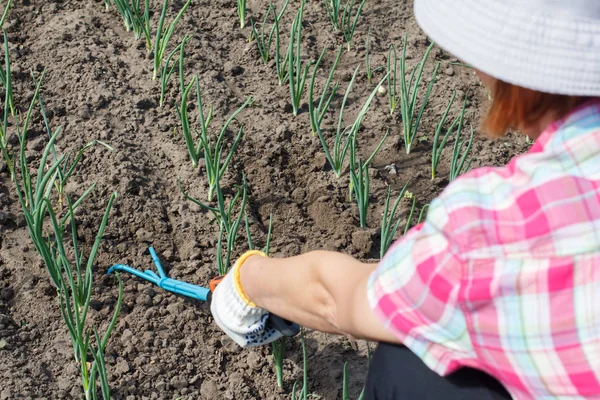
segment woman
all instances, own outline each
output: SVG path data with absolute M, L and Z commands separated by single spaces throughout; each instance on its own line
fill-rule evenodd
M 345 255 L 331 252 L 313 252 L 285 259 L 269 259 L 253 252 L 243 256 L 213 294 L 212 311 L 217 324 L 243 347 L 277 339 L 278 333 L 264 327 L 267 311 L 314 329 L 382 342 L 374 356 L 368 380 L 367 398 L 384 399 L 584 398 L 600 398 L 600 0 L 415 0 L 416 17 L 423 30 L 441 47 L 474 67 L 495 98 L 482 127 L 489 133 L 501 136 L 511 127 L 537 141 L 528 153 L 515 157 L 505 168 L 476 168 L 455 180 L 431 205 L 426 220 L 393 245 L 379 265 L 365 264 Z

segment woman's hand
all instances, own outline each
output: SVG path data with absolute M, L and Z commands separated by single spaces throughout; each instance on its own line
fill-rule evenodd
M 239 282 L 240 269 L 246 260 L 251 256 L 262 258 L 267 256 L 259 252 L 248 252 L 239 259 L 231 270 L 216 287 L 212 295 L 211 310 L 216 323 L 226 334 L 242 347 L 251 347 L 266 344 L 278 339 L 282 336 L 280 332 L 267 326 L 269 315 L 268 311 L 258 307 L 249 300 Z

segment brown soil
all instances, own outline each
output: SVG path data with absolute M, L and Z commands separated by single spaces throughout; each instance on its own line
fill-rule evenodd
M 107 12 L 102 1 L 66 0 L 18 0 L 6 22 L 13 65 L 15 98 L 22 111 L 34 93 L 29 71 L 47 71 L 42 93 L 53 129 L 62 125 L 64 132 L 56 144 L 61 151 L 74 151 L 95 138 L 111 144 L 114 153 L 99 146 L 88 152 L 68 190 L 79 195 L 93 180 L 99 182 L 94 195 L 78 212 L 82 242 L 91 244 L 110 192 L 119 193 L 97 260 L 92 321 L 104 326 L 114 308 L 118 285 L 104 274 L 114 262 L 145 268 L 151 264 L 144 252 L 148 245 L 155 246 L 173 277 L 204 285 L 215 273 L 216 229 L 209 216 L 185 200 L 177 188 L 177 177 L 193 196 L 206 198 L 204 169 L 193 169 L 180 133 L 175 107 L 180 98 L 175 74 L 165 108 L 158 107 L 158 84 L 152 81 L 152 62 L 142 43 L 126 32 L 114 8 Z M 199 75 L 205 103 L 214 105 L 216 128 L 251 94 L 257 103 L 240 114 L 236 120 L 244 125 L 245 136 L 223 183 L 228 194 L 245 173 L 249 186 L 248 213 L 256 242 L 263 244 L 270 214 L 274 215 L 273 256 L 284 257 L 315 249 L 337 250 L 367 260 L 377 260 L 379 241 L 377 230 L 388 184 L 397 192 L 407 181 L 421 208 L 447 185 L 449 151 L 445 152 L 437 181 L 430 181 L 431 136 L 453 90 L 473 93 L 467 116 L 475 127 L 488 95 L 477 82 L 472 70 L 449 64 L 457 60 L 435 48 L 425 74 L 430 77 L 436 59 L 443 64 L 420 130 L 421 141 L 408 157 L 403 150 L 399 116 L 390 117 L 387 97 L 376 97 L 360 135 L 360 153 L 367 155 L 389 127 L 392 133 L 373 164 L 369 231 L 359 229 L 356 205 L 348 200 L 348 178 L 336 179 L 327 166 L 318 139 L 311 135 L 305 103 L 299 116 L 294 118 L 290 111 L 288 86 L 278 86 L 273 67 L 261 64 L 254 43 L 248 43 L 249 29 L 239 30 L 234 0 L 195 0 L 177 29 L 177 39 L 187 32 L 192 36 L 187 48 L 187 73 Z M 269 347 L 242 351 L 216 328 L 207 308 L 188 303 L 136 279 L 125 276 L 124 307 L 105 355 L 115 399 L 289 399 L 293 383 L 302 379 L 302 356 L 298 339 L 290 341 L 285 367 L 285 389 L 277 389 Z M 0 385 L 0 399 L 81 398 L 80 383 L 70 344 L 48 276 L 31 243 L 4 164 L 0 164 Z M 372 29 L 373 65 L 384 65 L 389 44 L 401 47 L 405 33 L 409 35 L 408 52 L 411 69 L 429 44 L 412 17 L 412 0 L 368 0 L 355 35 L 353 50 L 343 53 L 337 75 L 343 92 L 356 65 L 363 65 L 349 102 L 348 118 L 353 118 L 375 85 L 368 83 L 364 74 L 364 42 L 368 27 Z M 341 398 L 343 362 L 349 362 L 352 399 L 358 396 L 366 373 L 365 344 L 361 342 L 358 353 L 347 339 L 309 332 L 307 336 L 310 391 L 327 399 Z M 324 63 L 328 68 L 342 39 L 333 33 L 321 1 L 307 3 L 303 32 L 306 58 L 316 58 L 324 46 L 329 49 Z M 501 164 L 527 147 L 522 137 L 493 142 L 479 138 L 473 146 L 474 166 Z M 48 140 L 37 112 L 28 136 L 28 156 L 35 161 Z M 261 19 L 268 2 L 249 0 L 249 16 Z M 297 7 L 297 2 L 291 2 L 283 25 L 286 32 Z M 236 255 L 244 250 L 246 236 L 241 231 Z M 174 0 L 170 15 L 178 11 L 182 3 Z M 327 75 L 321 71 L 318 87 L 323 85 Z M 408 212 L 408 200 L 401 211 L 405 219 Z M 397 175 L 384 167 L 395 164 Z M 331 126 L 334 118 L 329 116 L 324 125 Z M 456 115 L 461 103 L 457 100 L 453 111 Z

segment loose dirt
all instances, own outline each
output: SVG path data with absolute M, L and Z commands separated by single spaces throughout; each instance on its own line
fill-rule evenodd
M 204 168 L 193 169 L 180 131 L 175 107 L 180 100 L 176 74 L 172 80 L 165 107 L 158 107 L 158 83 L 152 81 L 152 60 L 143 46 L 124 27 L 114 8 L 107 12 L 102 1 L 25 0 L 16 2 L 6 22 L 12 59 L 15 100 L 23 111 L 34 93 L 30 71 L 47 71 L 42 91 L 52 129 L 64 127 L 56 146 L 63 152 L 75 151 L 95 138 L 112 145 L 112 152 L 99 145 L 87 152 L 67 191 L 80 195 L 92 182 L 98 182 L 94 194 L 77 213 L 82 244 L 91 245 L 110 193 L 119 192 L 97 260 L 91 320 L 104 328 L 115 306 L 118 288 L 114 279 L 105 275 L 110 266 L 118 262 L 145 269 L 152 265 L 144 252 L 150 244 L 159 252 L 171 277 L 205 285 L 216 272 L 216 240 L 218 230 L 209 215 L 185 200 L 177 188 L 177 178 L 191 195 L 205 199 L 207 190 Z M 436 48 L 424 72 L 428 81 L 436 61 L 443 63 L 419 132 L 420 141 L 409 156 L 404 153 L 400 116 L 390 116 L 387 96 L 376 98 L 360 132 L 360 153 L 367 157 L 389 127 L 391 134 L 371 166 L 371 202 L 367 230 L 359 229 L 357 208 L 348 198 L 348 176 L 337 179 L 329 169 L 318 139 L 311 135 L 306 102 L 297 117 L 292 116 L 287 85 L 279 87 L 273 66 L 261 64 L 254 43 L 248 43 L 250 29 L 239 30 L 234 0 L 195 0 L 178 26 L 175 40 L 189 33 L 186 62 L 187 80 L 197 73 L 206 103 L 214 107 L 214 129 L 250 95 L 257 101 L 237 117 L 228 141 L 242 123 L 245 136 L 222 183 L 229 195 L 245 174 L 249 187 L 248 214 L 254 241 L 264 245 L 270 214 L 273 218 L 272 256 L 284 257 L 315 249 L 337 250 L 376 263 L 379 251 L 378 228 L 388 185 L 397 193 L 406 182 L 421 209 L 447 185 L 449 151 L 445 151 L 436 181 L 430 180 L 431 142 L 435 126 L 455 89 L 460 94 L 452 112 L 458 113 L 464 94 L 471 92 L 467 123 L 476 127 L 489 97 L 470 69 L 451 64 L 458 60 Z M 125 277 L 124 306 L 105 355 L 115 399 L 289 399 L 293 383 L 302 378 L 302 355 L 299 340 L 288 341 L 283 390 L 277 389 L 270 347 L 242 351 L 214 325 L 208 308 L 187 302 L 131 277 Z M 78 371 L 50 280 L 30 240 L 4 163 L 0 167 L 0 399 L 81 398 Z M 401 47 L 406 33 L 410 69 L 420 60 L 429 43 L 412 16 L 412 0 L 368 0 L 357 29 L 352 50 L 343 53 L 336 77 L 343 93 L 355 67 L 362 68 L 349 101 L 348 121 L 354 117 L 383 74 L 380 70 L 370 85 L 364 73 L 366 31 L 371 27 L 373 66 L 385 65 L 389 44 Z M 341 398 L 343 362 L 349 362 L 351 398 L 358 397 L 366 374 L 365 344 L 360 342 L 358 352 L 347 339 L 307 332 L 309 390 L 325 399 Z M 321 1 L 310 1 L 305 7 L 303 50 L 306 60 L 317 58 L 323 48 L 329 48 L 323 64 L 329 69 L 342 38 L 333 33 Z M 480 138 L 473 145 L 474 166 L 499 165 L 527 148 L 524 138 L 514 137 L 495 142 Z M 40 115 L 36 112 L 28 137 L 27 153 L 34 164 L 48 140 Z M 249 16 L 261 21 L 268 2 L 248 0 Z M 286 33 L 299 4 L 291 1 L 282 28 Z M 245 234 L 241 230 L 236 255 L 245 250 Z M 323 87 L 328 73 L 320 71 L 316 89 Z M 172 17 L 183 4 L 173 1 L 168 14 Z M 330 114 L 323 124 L 331 131 L 336 117 Z M 408 216 L 410 199 L 402 202 L 402 218 Z M 155 22 L 159 2 L 152 0 Z

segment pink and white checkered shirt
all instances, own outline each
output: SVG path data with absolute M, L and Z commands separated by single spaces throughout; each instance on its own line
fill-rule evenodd
M 516 399 L 579 399 L 600 398 L 600 102 L 593 102 L 580 107 L 567 117 L 551 125 L 538 139 L 529 152 L 513 159 L 506 167 L 476 169 L 458 178 L 432 203 L 426 220 L 393 245 L 370 278 L 368 293 L 371 306 L 389 329 L 433 370 L 443 376 L 463 366 L 480 369 L 497 378 Z

